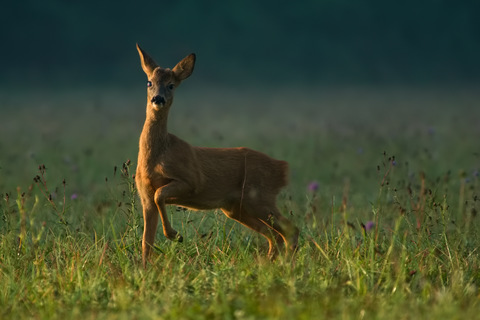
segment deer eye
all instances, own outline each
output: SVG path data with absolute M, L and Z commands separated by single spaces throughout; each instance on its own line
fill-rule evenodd
M 152 82 L 151 81 L 147 81 L 147 87 L 151 87 L 152 86 Z
M 174 84 L 169 84 L 168 87 L 169 90 L 173 90 L 175 86 Z

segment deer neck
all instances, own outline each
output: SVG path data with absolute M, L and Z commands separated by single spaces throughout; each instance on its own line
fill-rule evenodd
M 151 106 L 147 106 L 147 112 L 146 119 L 140 138 L 140 143 L 139 148 L 140 154 L 144 155 L 146 159 L 156 159 L 167 150 L 169 135 L 167 130 L 168 110 L 161 110 L 155 111 Z

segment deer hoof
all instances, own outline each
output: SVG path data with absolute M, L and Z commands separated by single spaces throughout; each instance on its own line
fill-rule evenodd
M 167 239 L 178 242 L 183 242 L 183 237 L 180 233 L 176 232 L 173 233 L 169 234 L 167 234 L 165 235 Z
M 180 243 L 184 242 L 183 241 L 183 236 L 177 233 L 176 237 L 175 238 L 176 241 Z

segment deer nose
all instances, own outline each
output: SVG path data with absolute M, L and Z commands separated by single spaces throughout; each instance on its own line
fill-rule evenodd
M 154 96 L 151 100 L 151 102 L 158 105 L 163 104 L 165 104 L 166 101 L 164 97 L 159 95 Z

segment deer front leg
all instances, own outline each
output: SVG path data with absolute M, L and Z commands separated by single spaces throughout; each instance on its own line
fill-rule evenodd
M 166 185 L 156 190 L 154 198 L 162 221 L 163 230 L 165 237 L 171 240 L 176 240 L 182 243 L 183 238 L 176 230 L 172 228 L 170 223 L 168 219 L 166 207 L 165 205 L 166 199 L 173 198 L 177 199 L 189 194 L 192 189 L 188 184 L 177 180 L 173 180 Z
M 172 227 L 168 219 L 167 213 L 164 201 L 158 200 L 160 201 L 156 201 L 157 207 L 160 214 L 160 217 L 162 221 L 163 232 L 166 238 L 170 240 L 176 240 L 180 242 L 184 241 L 183 240 L 183 237 L 174 229 Z
M 143 266 L 146 267 L 147 260 L 149 256 L 151 248 L 153 247 L 155 238 L 156 230 L 158 223 L 158 213 L 157 209 L 153 203 L 153 201 L 143 202 L 143 207 L 144 229 L 142 243 L 142 258 Z

